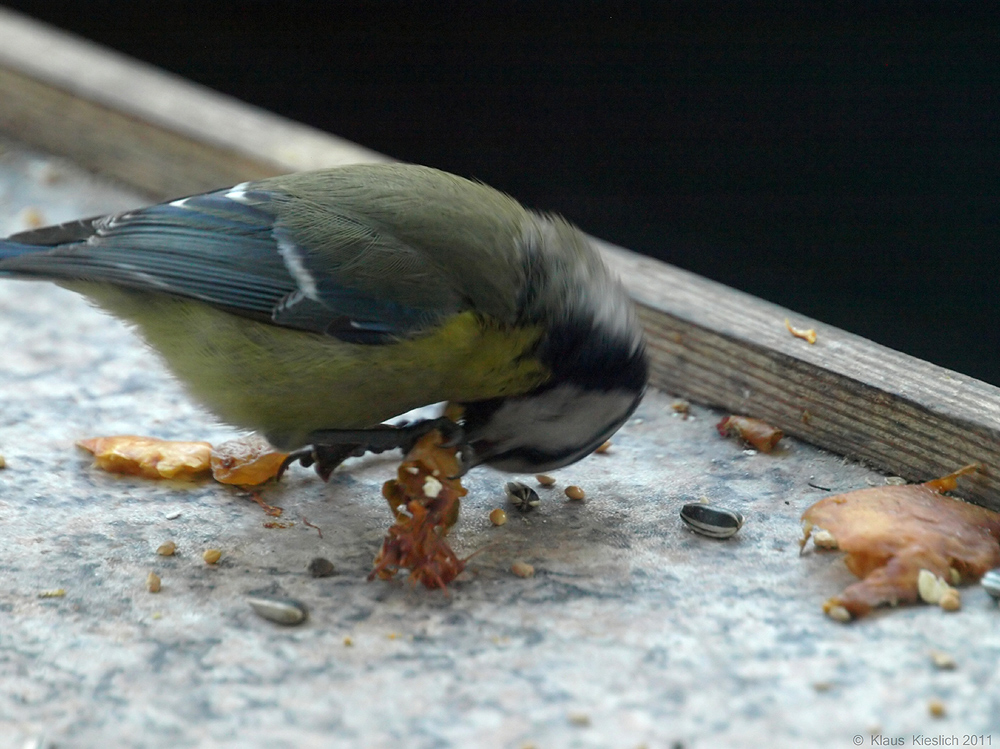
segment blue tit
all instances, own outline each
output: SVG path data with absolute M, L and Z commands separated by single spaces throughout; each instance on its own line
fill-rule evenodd
M 81 294 L 136 328 L 195 398 L 226 423 L 257 432 L 325 477 L 345 456 L 408 445 L 443 419 L 390 428 L 382 422 L 417 407 L 444 401 L 461 406 L 462 418 L 448 434 L 462 449 L 464 471 L 481 463 L 512 472 L 538 472 L 570 464 L 589 454 L 618 429 L 636 408 L 649 378 L 642 331 L 628 295 L 583 233 L 561 218 L 530 211 L 506 195 L 480 183 L 414 164 L 354 165 L 266 179 L 127 212 L 23 232 L 0 241 L 0 276 L 49 280 Z

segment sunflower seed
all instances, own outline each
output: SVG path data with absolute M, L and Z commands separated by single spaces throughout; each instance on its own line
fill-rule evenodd
M 515 508 L 524 513 L 529 512 L 540 504 L 540 498 L 537 492 L 532 488 L 521 482 L 512 481 L 505 484 L 505 491 L 508 498 Z
M 981 583 L 984 589 L 994 598 L 1000 599 L 1000 567 L 987 572 L 981 579 Z
M 700 503 L 690 503 L 683 506 L 680 513 L 681 518 L 691 529 L 700 534 L 719 539 L 729 538 L 739 531 L 743 524 L 744 518 L 740 513 Z

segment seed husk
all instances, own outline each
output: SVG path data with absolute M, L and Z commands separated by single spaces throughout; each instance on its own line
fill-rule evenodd
M 540 504 L 540 498 L 537 492 L 532 488 L 521 482 L 513 481 L 505 484 L 505 491 L 509 500 L 518 511 L 526 513 L 531 511 Z
M 579 501 L 585 499 L 585 492 L 580 486 L 572 485 L 565 488 L 565 494 L 570 500 Z
M 270 621 L 287 626 L 294 626 L 304 622 L 308 614 L 307 608 L 300 602 L 290 599 L 263 597 L 253 597 L 248 599 L 248 603 L 259 616 Z
M 545 474 L 538 474 L 535 478 L 541 486 L 549 487 L 555 484 L 556 480 L 555 478 Z
M 146 584 L 147 590 L 151 593 L 158 593 L 161 589 L 161 579 L 155 572 L 151 572 L 147 575 Z
M 981 582 L 984 589 L 995 599 L 1000 599 L 1000 567 L 989 571 L 982 577 Z
M 693 530 L 699 534 L 714 538 L 721 539 L 729 538 L 737 533 L 744 523 L 744 518 L 741 513 L 701 503 L 688 503 L 683 506 L 680 512 L 681 519 Z
M 317 557 L 311 560 L 307 568 L 310 575 L 316 578 L 328 577 L 335 574 L 335 567 L 331 561 L 322 557 Z
M 203 559 L 207 564 L 214 565 L 221 559 L 222 554 L 221 550 L 215 549 L 207 549 L 203 554 Z

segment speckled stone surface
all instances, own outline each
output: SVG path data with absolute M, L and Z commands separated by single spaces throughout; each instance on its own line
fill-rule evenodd
M 159 483 L 101 473 L 73 442 L 87 436 L 126 433 L 218 441 L 234 436 L 191 403 L 158 362 L 125 327 L 52 285 L 5 281 L 0 282 L 0 448 L 7 465 L 0 479 L 0 744 L 13 747 L 573 747 L 872 746 L 872 732 L 915 746 L 914 737 L 979 735 L 1000 746 L 1000 628 L 996 604 L 977 586 L 963 590 L 964 609 L 952 615 L 930 606 L 894 610 L 845 626 L 823 617 L 821 602 L 853 580 L 836 553 L 798 553 L 799 514 L 825 492 L 808 484 L 843 491 L 880 483 L 883 477 L 791 439 L 773 456 L 751 453 L 715 434 L 719 414 L 695 405 L 686 421 L 674 413 L 668 395 L 652 392 L 608 452 L 555 473 L 557 488 L 540 490 L 542 507 L 523 518 L 504 502 L 502 474 L 475 470 L 452 541 L 461 555 L 479 551 L 449 594 L 412 588 L 406 581 L 368 582 L 365 577 L 391 518 L 378 490 L 399 458 L 391 455 L 355 460 L 325 485 L 301 468 L 263 496 L 284 509 L 287 528 L 264 527 L 271 519 L 237 490 L 210 483 Z M 7 232 L 19 229 L 33 206 L 48 223 L 125 207 L 142 199 L 93 182 L 64 165 L 8 148 L 0 162 L 0 223 Z M 680 505 L 704 497 L 745 514 L 745 527 L 728 542 L 696 536 L 678 520 Z M 311 610 L 307 623 L 290 629 L 257 617 L 245 602 L 252 593 L 299 599 Z M 333 561 L 337 575 L 312 579 L 305 569 L 316 555 Z M 928 655 L 934 649 L 953 655 L 957 668 L 938 671 Z M 508 572 L 515 559 L 534 564 L 536 576 L 524 580 Z M 568 502 L 561 491 L 570 482 L 586 488 L 586 501 Z M 497 529 L 486 515 L 502 505 L 512 519 Z M 224 551 L 219 565 L 207 566 L 200 555 L 209 546 Z M 160 558 L 154 550 L 167 539 L 177 542 L 177 556 Z M 164 581 L 160 594 L 145 591 L 150 570 Z M 945 718 L 928 715 L 933 698 L 945 703 Z M 62 588 L 63 598 L 39 598 L 41 592 Z

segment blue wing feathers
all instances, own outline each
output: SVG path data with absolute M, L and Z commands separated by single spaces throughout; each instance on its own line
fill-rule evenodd
M 275 324 L 325 334 L 356 343 L 380 344 L 432 324 L 438 315 L 353 289 L 309 260 L 307 272 L 312 275 L 310 293 L 305 293 L 278 247 L 279 237 L 287 254 L 289 238 L 269 210 L 269 194 L 257 190 L 243 193 L 233 200 L 231 190 L 223 190 L 108 217 L 84 220 L 20 233 L 0 242 L 0 276 L 103 281 L 131 288 L 175 294 L 196 299 L 256 318 L 270 318 Z M 347 243 L 367 244 L 360 226 Z M 310 254 L 293 243 L 293 248 L 300 260 L 308 260 Z

